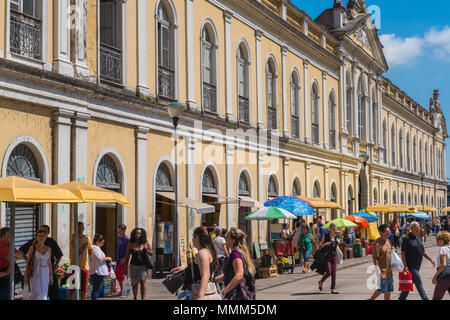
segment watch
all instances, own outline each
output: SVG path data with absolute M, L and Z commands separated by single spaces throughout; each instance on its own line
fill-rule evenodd
M 222 293 L 225 297 L 228 292 L 227 291 L 227 290 L 223 289 L 222 292 Z

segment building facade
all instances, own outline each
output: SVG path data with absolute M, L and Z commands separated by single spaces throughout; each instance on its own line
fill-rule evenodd
M 443 209 L 447 197 L 445 157 L 447 131 L 437 89 L 433 94 L 428 111 L 383 75 L 388 69 L 377 31 L 363 1 L 350 1 L 345 8 L 340 0 L 314 20 L 287 0 L 59 0 L 5 0 L 0 5 L 0 98 L 0 140 L 1 176 L 18 175 L 51 184 L 77 180 L 120 192 L 134 205 L 128 208 L 107 204 L 78 204 L 79 219 L 85 222 L 87 234 L 105 234 L 107 255 L 114 256 L 116 226 L 121 223 L 147 229 L 149 239 L 156 251 L 158 269 L 167 270 L 174 265 L 177 233 L 182 240 L 189 241 L 195 226 L 216 224 L 226 228 L 237 226 L 246 231 L 251 242 L 264 241 L 267 236 L 267 222 L 248 222 L 243 218 L 263 201 L 279 195 L 301 195 L 337 201 L 344 210 L 319 212 L 328 219 L 349 214 L 375 203 L 423 204 Z M 53 234 L 68 257 L 68 236 L 73 227 L 70 205 L 28 205 L 20 208 L 23 221 L 18 227 L 23 239 L 31 237 L 37 225 L 51 224 Z M 175 179 L 173 125 L 165 107 L 174 100 L 188 105 L 178 125 L 178 168 L 180 204 L 178 218 L 174 207 Z M 8 225 L 8 207 L 1 204 L 1 225 Z M 361 153 L 369 156 L 366 169 L 361 161 Z M 422 185 L 420 171 L 425 173 Z

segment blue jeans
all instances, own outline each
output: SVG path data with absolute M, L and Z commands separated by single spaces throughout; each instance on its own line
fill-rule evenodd
M 92 286 L 91 299 L 92 300 L 97 300 L 100 292 L 103 286 L 103 284 L 104 276 L 101 276 L 97 274 L 93 274 L 91 277 Z
M 0 301 L 7 300 L 9 300 L 9 288 L 1 288 L 0 291 Z
M 423 287 L 422 282 L 419 271 L 419 269 L 412 269 L 408 268 L 410 273 L 412 274 L 412 280 L 416 288 L 420 295 L 422 300 L 429 300 Z M 407 296 L 409 295 L 409 291 L 402 291 L 399 297 L 399 300 L 406 300 Z

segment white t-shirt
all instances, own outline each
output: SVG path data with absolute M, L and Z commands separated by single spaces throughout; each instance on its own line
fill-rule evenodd
M 101 249 L 101 248 L 95 245 L 93 245 L 93 249 L 92 254 L 89 258 L 89 267 L 90 275 L 95 274 L 103 276 L 108 276 L 109 274 L 108 268 L 106 262 L 103 261 L 103 258 L 105 258 L 105 254 Z
M 222 257 L 226 257 L 225 253 L 223 249 L 224 244 L 226 244 L 226 242 L 224 238 L 222 237 L 215 237 L 213 240 L 213 242 L 217 252 L 217 256 L 218 258 Z
M 440 257 L 442 255 L 446 255 L 447 257 L 447 266 L 450 265 L 450 246 L 443 246 L 445 247 L 441 247 L 439 251 L 439 255 L 437 261 L 437 267 L 439 268 L 442 264 Z

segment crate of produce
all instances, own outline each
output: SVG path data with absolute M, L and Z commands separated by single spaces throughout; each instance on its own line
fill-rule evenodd
M 258 270 L 258 278 L 270 278 L 277 277 L 278 275 L 277 270 L 277 266 L 270 266 L 272 267 L 260 268 Z

